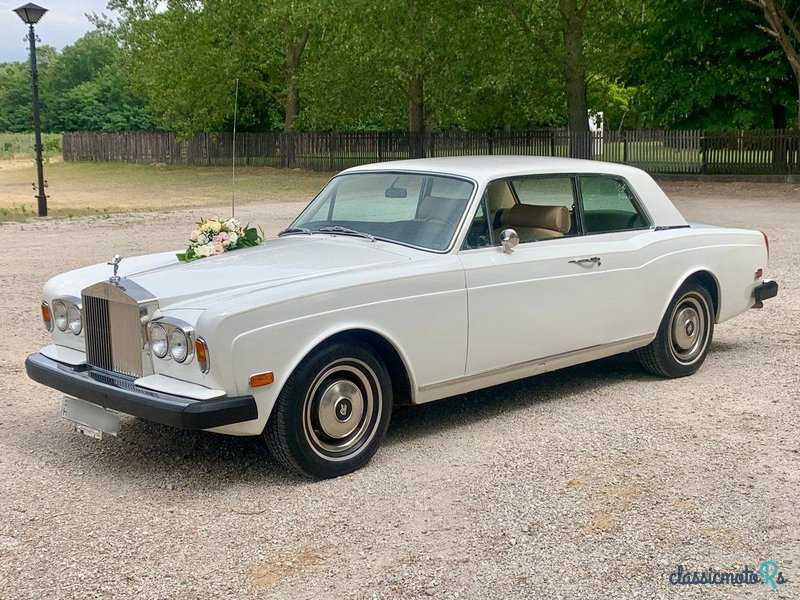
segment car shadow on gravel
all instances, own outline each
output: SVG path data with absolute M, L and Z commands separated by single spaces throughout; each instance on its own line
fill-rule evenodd
M 653 376 L 642 369 L 634 353 L 626 353 L 495 386 L 417 406 L 402 406 L 395 410 L 386 441 L 387 445 L 400 444 L 409 440 L 453 429 L 479 421 L 491 419 L 508 412 L 523 410 L 534 405 L 552 402 L 567 402 L 584 392 L 618 383 L 638 381 L 663 381 L 660 377 Z
M 60 429 L 62 434 L 45 436 L 47 448 L 41 446 L 42 432 L 36 432 L 41 452 L 56 457 L 60 467 L 89 475 L 94 473 L 126 480 L 145 479 L 163 487 L 176 486 L 205 490 L 220 489 L 240 483 L 281 486 L 306 484 L 308 480 L 288 473 L 271 459 L 260 437 L 235 437 L 199 431 L 184 431 L 130 417 L 124 417 L 120 438 L 96 442 L 80 435 L 64 432 L 63 423 L 49 423 L 46 427 Z M 658 382 L 664 380 L 644 372 L 632 352 L 508 383 L 418 406 L 402 406 L 395 409 L 385 445 L 391 447 L 493 418 L 505 413 L 524 410 L 538 404 L 574 401 L 587 391 L 629 382 Z M 732 351 L 737 345 L 715 342 L 711 350 L 716 353 Z

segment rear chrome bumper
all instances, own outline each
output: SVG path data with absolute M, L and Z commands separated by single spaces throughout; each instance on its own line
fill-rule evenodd
M 773 280 L 765 280 L 759 285 L 755 287 L 754 295 L 756 303 L 760 303 L 777 295 L 779 286 L 777 282 Z
M 225 396 L 209 400 L 196 400 L 148 390 L 135 386 L 133 379 L 84 366 L 73 367 L 57 362 L 37 352 L 26 358 L 25 365 L 28 376 L 33 380 L 77 398 L 136 417 L 182 429 L 197 430 L 219 427 L 256 419 L 258 415 L 257 405 L 253 396 Z

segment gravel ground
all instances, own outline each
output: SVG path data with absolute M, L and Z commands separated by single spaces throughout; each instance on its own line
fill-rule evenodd
M 0 321 L 6 340 L 0 349 L 0 379 L 5 390 L 0 420 L 0 597 L 287 598 L 455 598 L 740 596 L 745 593 L 781 598 L 800 597 L 800 520 L 795 509 L 800 482 L 800 380 L 800 191 L 796 185 L 668 183 L 665 187 L 688 219 L 768 230 L 773 259 L 768 273 L 781 282 L 781 294 L 761 311 L 752 311 L 718 327 L 710 356 L 699 373 L 683 380 L 663 381 L 645 374 L 629 356 L 621 356 L 395 413 L 385 445 L 366 469 L 336 480 L 314 483 L 293 478 L 266 460 L 256 440 L 178 431 L 126 417 L 120 438 L 97 441 L 74 433 L 59 417 L 59 395 L 25 377 L 23 358 L 47 342 L 38 317 L 39 290 L 46 279 L 60 271 L 107 259 L 114 251 L 127 255 L 177 248 L 200 210 L 0 225 L 0 286 L 4 292 Z M 689 568 L 738 569 L 772 559 L 790 581 L 778 590 L 673 586 L 667 580 L 679 563 Z M 236 214 L 275 233 L 303 206 L 302 202 L 243 205 Z

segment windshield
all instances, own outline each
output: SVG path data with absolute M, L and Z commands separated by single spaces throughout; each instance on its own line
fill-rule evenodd
M 473 182 L 453 177 L 415 173 L 368 172 L 342 175 L 332 180 L 284 233 L 288 234 L 331 233 L 346 235 L 361 235 L 427 249 L 440 251 L 448 248 L 474 189 Z

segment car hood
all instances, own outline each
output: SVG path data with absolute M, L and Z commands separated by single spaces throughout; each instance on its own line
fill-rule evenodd
M 204 309 L 216 302 L 241 294 L 298 281 L 343 272 L 366 270 L 410 260 L 408 256 L 393 252 L 390 244 L 359 239 L 328 236 L 289 236 L 266 242 L 258 247 L 238 250 L 185 263 L 177 261 L 174 255 L 170 258 L 164 254 L 166 264 L 124 274 L 126 278 L 132 280 L 156 296 L 162 310 L 172 307 Z

